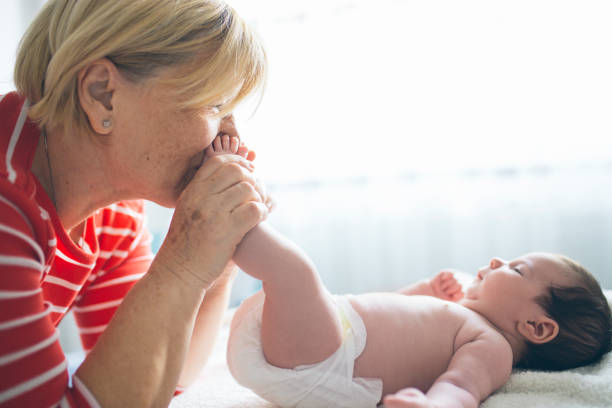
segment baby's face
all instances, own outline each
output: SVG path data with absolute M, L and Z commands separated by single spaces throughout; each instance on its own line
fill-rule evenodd
M 545 253 L 530 253 L 510 261 L 494 258 L 485 266 L 479 269 L 476 280 L 466 289 L 465 303 L 485 315 L 496 324 L 511 324 L 524 318 L 529 318 L 530 314 L 541 312 L 540 306 L 535 302 L 535 298 L 545 293 L 551 285 L 560 286 L 568 286 L 573 284 L 570 274 L 567 268 L 557 256 Z

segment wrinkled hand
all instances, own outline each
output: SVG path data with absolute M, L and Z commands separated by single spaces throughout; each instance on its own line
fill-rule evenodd
M 219 155 L 206 160 L 182 193 L 178 201 L 167 236 L 154 261 L 178 277 L 189 285 L 198 288 L 207 288 L 221 275 L 232 256 L 236 247 L 246 233 L 256 225 L 267 217 L 271 205 L 265 191 L 253 173 L 253 165 L 243 157 L 236 155 Z
M 240 156 L 250 162 L 254 161 L 256 157 L 255 151 L 249 149 L 244 142 L 241 142 L 239 137 L 226 134 L 221 134 L 215 138 L 211 144 L 206 150 L 206 160 L 210 159 L 210 157 L 227 154 L 235 154 Z M 255 187 L 262 197 L 269 210 L 271 211 L 275 208 L 275 203 L 271 195 L 267 193 L 264 186 L 259 179 L 255 179 Z
M 213 292 L 222 292 L 229 287 L 230 289 L 238 274 L 239 269 L 233 261 L 234 260 L 230 260 L 219 277 L 214 281 L 207 291 L 207 296 Z
M 429 282 L 434 296 L 441 299 L 456 302 L 462 299 L 464 295 L 461 286 L 455 277 L 452 271 L 448 270 L 443 270 L 433 277 Z
M 429 401 L 428 397 L 419 390 L 415 388 L 405 388 L 395 394 L 387 395 L 383 400 L 385 408 L 435 408 L 433 404 Z

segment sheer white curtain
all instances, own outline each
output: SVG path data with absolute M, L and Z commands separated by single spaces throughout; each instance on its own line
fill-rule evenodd
M 255 26 L 265 42 L 271 63 L 271 75 L 264 99 L 252 118 L 252 105 L 243 110 L 241 128 L 246 141 L 258 152 L 257 169 L 280 203 L 270 221 L 310 253 L 331 291 L 348 292 L 388 289 L 428 275 L 443 267 L 455 267 L 472 272 L 492 256 L 513 257 L 528 251 L 541 250 L 566 253 L 587 265 L 607 287 L 612 287 L 612 191 L 612 80 L 611 27 L 612 3 L 605 1 L 400 1 L 330 0 L 309 2 L 285 0 L 238 0 L 231 2 Z M 235 294 L 235 302 L 257 287 L 257 283 L 241 276 Z M 161 216 L 150 221 L 163 223 Z
M 605 1 L 520 0 L 516 1 L 463 1 L 339 0 L 323 1 L 238 0 L 231 2 L 254 22 L 268 47 L 272 70 L 267 94 L 256 115 L 243 126 L 247 139 L 259 152 L 260 169 L 267 180 L 294 183 L 299 180 L 388 177 L 408 173 L 454 172 L 459 169 L 523 168 L 608 162 L 612 157 L 612 97 L 612 54 L 610 50 L 612 3 Z
M 390 288 L 451 266 L 472 272 L 492 256 L 512 257 L 528 251 L 541 250 L 566 253 L 587 265 L 607 287 L 612 287 L 612 189 L 612 55 L 609 51 L 612 41 L 612 3 L 605 1 L 520 0 L 516 1 L 465 1 L 337 0 L 331 1 L 237 0 L 232 3 L 255 24 L 266 43 L 272 65 L 268 90 L 255 116 L 242 123 L 243 136 L 258 153 L 257 169 L 277 196 L 279 208 L 270 221 L 304 247 L 319 267 L 323 278 L 333 291 L 359 291 Z

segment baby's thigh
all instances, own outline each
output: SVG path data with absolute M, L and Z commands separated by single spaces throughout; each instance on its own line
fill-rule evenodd
M 264 293 L 261 289 L 259 291 L 247 298 L 240 304 L 235 312 L 231 322 L 230 328 L 230 332 L 235 331 L 238 326 L 243 323 L 243 320 L 249 318 L 255 318 L 252 316 L 248 316 L 254 309 L 260 307 L 264 300 Z
M 280 301 L 276 298 L 272 299 L 267 296 L 263 308 L 261 333 L 263 350 L 267 360 L 272 364 L 278 367 L 286 368 L 317 363 L 332 355 L 340 346 L 342 341 L 342 330 L 337 308 L 333 298 L 327 291 L 323 292 L 307 299 L 284 299 Z

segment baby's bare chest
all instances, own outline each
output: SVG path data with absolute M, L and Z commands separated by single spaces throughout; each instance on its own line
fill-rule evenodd
M 367 330 L 366 348 L 355 364 L 355 376 L 382 378 L 385 393 L 394 392 L 401 388 L 411 386 L 426 390 L 447 368 L 454 351 L 456 334 L 469 317 L 462 307 L 430 297 L 406 296 L 391 294 L 356 295 L 352 302 L 355 308 L 362 318 Z

